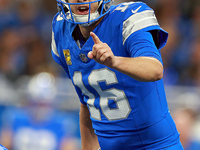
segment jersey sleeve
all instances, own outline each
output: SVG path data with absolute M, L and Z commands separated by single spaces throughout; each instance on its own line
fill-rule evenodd
M 140 2 L 135 2 L 137 3 L 132 4 L 126 9 L 125 14 L 125 19 L 123 22 L 122 32 L 123 40 L 123 44 L 125 45 L 130 42 L 127 42 L 127 40 L 133 35 L 137 35 L 143 32 L 149 31 L 152 34 L 154 42 L 158 50 L 165 46 L 169 34 L 160 27 L 156 17 L 153 9 L 152 9 L 144 3 Z
M 58 42 L 57 42 L 59 37 L 58 30 L 59 30 L 57 21 L 58 15 L 57 13 L 53 19 L 52 24 L 52 36 L 51 47 L 51 51 L 53 59 L 59 64 L 62 65 L 62 60 L 61 62 L 60 56 L 58 52 L 59 46 Z
M 59 41 L 60 41 L 59 39 L 60 23 L 62 21 L 59 16 L 59 14 L 57 14 L 54 18 L 52 24 L 52 34 L 51 49 L 51 53 L 53 58 L 58 64 L 62 66 L 67 74 L 67 75 L 70 79 L 69 71 L 68 68 L 64 65 L 60 56 L 59 52 L 62 51 L 62 47 Z
M 131 57 L 140 57 L 142 56 L 153 57 L 157 59 L 162 63 L 162 61 L 161 54 L 159 48 L 158 50 L 154 41 L 151 33 L 149 32 L 142 32 L 142 33 L 134 35 L 130 35 L 130 36 L 127 41 L 126 48 L 128 52 Z
M 126 3 L 119 7 L 124 8 L 122 7 L 128 6 L 125 11 L 123 19 L 124 18 L 122 26 L 122 36 L 123 44 L 130 55 L 132 57 L 139 57 L 144 56 L 153 57 L 157 59 L 162 63 L 161 52 L 160 54 L 160 49 L 165 46 L 169 34 L 160 27 L 156 17 L 153 9 L 152 9 L 144 3 L 142 2 L 134 2 L 132 3 Z

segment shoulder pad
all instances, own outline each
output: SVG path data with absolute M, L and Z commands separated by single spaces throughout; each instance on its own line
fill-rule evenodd
M 132 16 L 132 15 L 146 10 L 150 10 L 154 11 L 151 8 L 144 3 L 142 2 L 124 2 L 126 3 L 121 3 L 117 5 L 116 5 L 114 9 L 112 9 L 111 13 L 113 13 L 118 16 L 122 16 L 121 15 L 123 16 L 122 19 L 125 20 L 130 16 Z

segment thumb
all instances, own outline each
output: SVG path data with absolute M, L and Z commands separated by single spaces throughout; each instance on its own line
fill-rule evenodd
M 94 56 L 93 55 L 92 51 L 88 52 L 88 56 L 87 54 L 88 58 L 93 59 Z
M 99 44 L 102 43 L 99 38 L 94 32 L 90 32 L 90 34 L 95 44 Z

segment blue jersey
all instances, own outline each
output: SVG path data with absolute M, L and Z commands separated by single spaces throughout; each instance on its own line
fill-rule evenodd
M 125 150 L 132 149 L 157 149 L 177 143 L 179 140 L 179 135 L 177 131 L 168 109 L 164 87 L 162 80 L 151 82 L 140 82 L 120 72 L 92 60 L 87 57 L 88 52 L 91 51 L 94 44 L 93 40 L 91 36 L 81 48 L 73 38 L 72 34 L 76 26 L 75 24 L 68 23 L 57 14 L 53 21 L 52 44 L 52 55 L 55 61 L 63 67 L 72 81 L 82 104 L 87 104 L 91 118 L 93 127 L 98 137 L 99 142 L 102 149 L 116 150 L 121 149 Z M 93 31 L 99 38 L 102 42 L 107 43 L 112 50 L 115 56 L 128 57 L 139 57 L 143 56 L 154 57 L 162 62 L 160 50 L 166 43 L 168 34 L 163 30 L 160 27 L 155 16 L 154 11 L 145 4 L 140 2 L 131 2 L 129 3 L 124 3 L 111 7 L 109 12 L 100 23 Z M 144 44 L 146 39 L 149 39 L 149 34 L 151 35 L 150 46 L 146 47 Z

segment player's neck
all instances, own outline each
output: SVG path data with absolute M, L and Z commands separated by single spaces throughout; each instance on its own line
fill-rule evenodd
M 87 39 L 88 37 L 89 39 L 90 33 L 90 32 L 94 30 L 95 28 L 101 21 L 104 17 L 100 18 L 100 19 L 89 26 L 83 26 L 79 25 L 80 30 L 82 35 L 83 35 L 83 37 Z
M 79 25 L 79 28 L 81 33 L 84 38 L 88 38 L 90 36 L 90 32 L 94 29 L 92 26 L 82 27 L 84 26 Z

